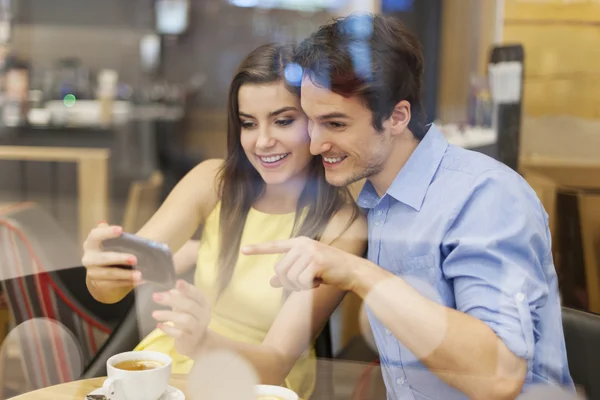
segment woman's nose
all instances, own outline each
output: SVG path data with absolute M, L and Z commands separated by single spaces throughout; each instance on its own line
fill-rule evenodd
M 273 137 L 270 133 L 268 128 L 260 128 L 259 133 L 256 144 L 256 147 L 261 148 L 267 148 L 271 147 L 275 144 L 275 140 Z

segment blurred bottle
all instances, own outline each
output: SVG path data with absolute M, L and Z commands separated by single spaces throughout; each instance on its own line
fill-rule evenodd
M 0 111 L 0 119 L 4 120 L 4 112 L 6 101 L 5 95 L 6 89 L 6 78 L 8 71 L 8 67 L 7 63 L 10 50 L 11 31 L 12 19 L 13 18 L 11 6 L 11 0 L 0 0 Z M 4 125 L 4 121 L 0 121 L 0 125 Z
M 0 0 L 0 44 L 6 44 L 10 42 L 11 36 L 12 17 L 11 0 Z
M 468 113 L 468 125 L 482 127 L 491 127 L 492 123 L 492 118 L 493 104 L 488 81 L 485 77 L 476 76 L 472 76 L 470 84 L 470 95 Z
M 1 111 L 4 109 L 5 101 L 6 82 L 6 78 L 9 58 L 9 49 L 8 45 L 4 45 L 0 44 L 0 126 L 4 125 Z
M 112 122 L 113 107 L 114 101 L 116 95 L 118 79 L 118 73 L 114 70 L 106 69 L 101 71 L 98 75 L 97 97 L 100 102 L 100 122 L 102 126 L 110 126 Z
M 50 111 L 45 106 L 44 98 L 44 94 L 41 90 L 37 89 L 33 89 L 29 91 L 28 101 L 29 99 L 27 118 L 27 122 L 32 126 L 46 126 L 49 124 L 51 116 Z
M 27 115 L 29 88 L 29 67 L 27 63 L 21 60 L 15 58 L 6 62 L 5 89 L 5 99 L 3 110 L 3 121 L 5 126 L 19 126 L 25 123 Z

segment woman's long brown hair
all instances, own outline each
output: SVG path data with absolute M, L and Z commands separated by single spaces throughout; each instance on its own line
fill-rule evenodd
M 293 46 L 287 45 L 268 44 L 255 49 L 241 62 L 231 82 L 228 97 L 227 157 L 217 177 L 221 196 L 220 226 L 219 275 L 220 294 L 225 289 L 231 280 L 238 257 L 242 235 L 249 210 L 263 192 L 265 184 L 259 173 L 250 163 L 241 145 L 241 124 L 239 116 L 238 91 L 243 84 L 265 84 L 277 82 L 285 82 L 291 92 L 297 95 L 298 91 L 287 84 L 284 74 L 293 54 Z M 334 187 L 326 182 L 324 168 L 320 157 L 314 157 L 310 163 L 307 181 L 298 202 L 292 236 L 304 236 L 319 240 L 333 215 L 345 205 L 350 204 L 354 211 L 348 226 L 358 217 L 358 208 L 347 189 Z

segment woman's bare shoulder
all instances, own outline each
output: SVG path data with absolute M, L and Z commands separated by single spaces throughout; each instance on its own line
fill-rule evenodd
M 355 254 L 362 255 L 366 249 L 367 235 L 367 221 L 366 217 L 355 204 L 346 204 L 335 213 L 328 224 L 323 234 L 322 241 L 328 244 L 338 247 Z
M 219 180 L 219 173 L 225 160 L 219 159 L 209 159 L 200 163 L 195 167 L 183 178 L 181 183 L 187 189 L 184 191 L 198 200 L 198 206 L 201 208 L 203 216 L 206 217 L 214 208 L 220 199 Z
M 355 232 L 367 232 L 367 219 L 364 213 L 354 204 L 350 204 L 348 203 L 339 209 L 332 217 L 327 227 L 328 230 L 335 234 L 341 234 L 346 230 L 351 229 Z

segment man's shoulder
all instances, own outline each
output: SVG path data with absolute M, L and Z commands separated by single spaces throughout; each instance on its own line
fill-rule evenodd
M 451 179 L 457 182 L 463 182 L 476 190 L 478 184 L 484 184 L 494 186 L 498 184 L 514 191 L 524 190 L 527 191 L 531 189 L 526 181 L 515 171 L 497 160 L 482 153 L 450 145 L 440 165 L 440 170 L 439 175 L 443 176 L 443 179 Z
M 441 164 L 438 178 L 447 182 L 447 186 L 453 187 L 460 192 L 465 202 L 476 193 L 487 192 L 513 201 L 526 202 L 533 205 L 537 208 L 539 200 L 535 192 L 523 177 L 515 171 L 504 164 L 484 154 L 450 145 Z
M 512 170 L 500 162 L 489 156 L 479 152 L 462 148 L 454 145 L 449 145 L 440 166 L 444 170 L 450 173 L 464 174 L 475 178 L 490 171 L 494 171 L 517 174 Z

